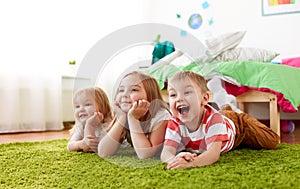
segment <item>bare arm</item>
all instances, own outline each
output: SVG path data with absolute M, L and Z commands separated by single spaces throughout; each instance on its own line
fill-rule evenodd
M 78 151 L 82 150 L 86 152 L 92 152 L 92 151 L 89 147 L 84 141 L 85 140 L 80 140 L 76 141 L 73 141 L 68 144 L 68 149 L 70 152 L 74 151 Z
M 103 114 L 100 112 L 95 112 L 91 117 L 87 119 L 86 124 L 84 130 L 84 140 L 86 144 L 92 151 L 97 152 L 98 148 L 99 140 L 96 136 L 95 133 L 95 127 L 100 126 L 103 119 Z
M 163 162 L 167 163 L 172 161 L 175 157 L 176 153 L 176 149 L 174 147 L 168 146 L 164 146 L 160 157 L 162 162 Z
M 121 110 L 119 104 L 116 102 L 114 102 L 114 108 L 117 117 L 111 128 L 108 132 L 100 141 L 98 147 L 98 155 L 101 157 L 106 157 L 114 155 L 116 153 L 120 146 L 122 141 L 121 140 L 122 133 L 126 122 L 126 113 Z
M 129 125 L 132 143 L 137 154 L 140 159 L 150 158 L 157 154 L 158 152 L 162 147 L 164 140 L 165 132 L 167 124 L 167 120 L 159 122 L 157 125 L 156 124 L 147 138 L 146 134 L 143 131 L 140 125 L 140 121 L 136 119 L 132 118 L 128 118 Z
M 114 123 L 112 127 L 104 137 L 100 141 L 98 147 L 98 155 L 101 157 L 106 157 L 111 156 L 115 154 L 119 148 L 121 144 L 120 142 L 123 130 L 126 120 L 126 115 L 119 117 L 119 119 Z
M 150 103 L 148 101 L 144 100 L 135 101 L 132 107 L 128 113 L 128 121 L 131 137 L 132 142 L 135 150 L 137 154 L 140 159 L 150 158 L 157 154 L 157 153 L 162 147 L 164 140 L 165 133 L 167 125 L 167 120 L 164 120 L 159 122 L 155 125 L 154 125 L 152 130 L 148 137 L 146 135 L 142 129 L 141 126 L 139 119 L 146 114 L 149 110 Z
M 86 124 L 84 130 L 84 137 L 89 136 L 95 136 L 95 126 L 99 124 L 101 123 L 99 122 L 101 122 L 103 118 L 103 114 L 99 112 L 94 112 L 94 114 L 90 117 L 87 119 Z M 100 115 L 102 115 L 101 118 L 102 118 L 100 121 Z
M 203 166 L 210 165 L 218 161 L 219 157 L 220 157 L 222 141 L 219 142 L 215 142 L 210 145 L 207 151 L 199 155 L 192 161 L 187 161 L 185 158 L 181 157 L 177 158 L 176 157 L 172 159 L 172 160 L 168 162 L 167 169 L 187 168 L 192 167 L 199 167 Z
M 68 143 L 67 149 L 70 151 L 78 151 L 82 150 L 86 152 L 90 152 L 92 151 L 85 142 L 83 138 L 83 126 L 77 123 L 75 126 L 75 131 L 71 137 L 71 138 Z

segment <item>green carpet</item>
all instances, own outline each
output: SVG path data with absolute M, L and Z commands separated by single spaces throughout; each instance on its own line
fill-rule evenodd
M 221 156 L 220 161 L 213 165 L 205 167 L 181 170 L 165 170 L 165 164 L 162 164 L 158 159 L 142 160 L 138 160 L 131 149 L 123 150 L 117 156 L 107 159 L 102 159 L 93 153 L 83 153 L 79 152 L 71 153 L 66 150 L 67 140 L 55 140 L 47 142 L 20 143 L 0 144 L 0 188 L 97 188 L 204 188 L 271 188 L 300 188 L 300 145 L 283 143 L 279 145 L 278 149 L 270 151 L 266 150 L 259 150 L 241 149 L 230 152 Z

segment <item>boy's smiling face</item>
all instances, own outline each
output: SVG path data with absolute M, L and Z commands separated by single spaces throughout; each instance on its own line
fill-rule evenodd
M 208 98 L 207 93 L 203 93 L 200 89 L 194 82 L 187 78 L 185 79 L 175 79 L 169 81 L 168 86 L 169 99 L 170 109 L 173 115 L 177 117 L 186 125 L 191 129 L 198 126 L 200 121 L 201 121 L 204 113 L 204 106 L 208 103 Z

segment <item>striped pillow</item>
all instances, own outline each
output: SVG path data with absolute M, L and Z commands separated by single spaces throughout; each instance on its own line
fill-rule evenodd
M 218 62 L 237 61 L 252 61 L 269 62 L 279 55 L 280 54 L 276 52 L 258 48 L 233 48 L 235 49 L 230 49 L 222 53 L 213 60 L 213 62 Z
M 205 41 L 207 48 L 208 46 L 210 56 L 213 58 L 217 57 L 220 54 L 230 49 L 232 49 L 236 47 L 240 43 L 244 36 L 246 32 L 244 31 L 240 31 L 236 32 L 228 33 L 212 38 L 208 39 Z

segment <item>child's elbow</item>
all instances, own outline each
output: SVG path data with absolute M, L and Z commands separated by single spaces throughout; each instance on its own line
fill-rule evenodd
M 150 157 L 142 156 L 141 155 L 137 157 L 142 160 L 147 159 Z
M 135 148 L 136 153 L 138 158 L 141 159 L 148 159 L 153 157 L 159 154 L 160 150 L 161 150 L 161 146 L 153 146 L 150 148 Z
M 68 143 L 67 148 L 67 149 L 69 152 L 73 152 L 74 151 L 71 146 L 71 143 Z
M 216 154 L 212 156 L 211 156 L 210 161 L 209 165 L 210 163 L 210 165 L 215 163 L 218 162 L 218 161 L 220 157 L 220 153 L 218 153 Z
M 220 156 L 216 156 L 216 157 L 211 159 L 211 164 L 213 164 L 217 162 L 218 162 Z
M 152 157 L 152 155 L 140 153 L 137 154 L 137 155 L 139 159 L 148 159 Z
M 114 155 L 109 153 L 102 151 L 104 150 L 99 150 L 98 148 L 98 156 L 102 158 L 106 158 L 111 156 Z
M 148 159 L 153 157 L 157 155 L 158 153 L 157 149 L 151 149 L 153 150 L 148 149 L 144 150 L 145 149 L 135 149 L 136 151 L 137 157 L 140 159 Z
M 160 160 L 164 163 L 168 162 L 167 161 L 167 159 L 163 153 L 160 155 Z
M 175 155 L 171 153 L 168 153 L 162 152 L 160 156 L 160 158 L 161 162 L 166 163 L 168 163 L 175 158 Z
M 105 158 L 109 156 L 108 155 L 100 152 L 98 152 L 98 156 L 101 158 Z
M 101 147 L 100 148 L 100 144 L 98 147 L 98 151 L 97 153 L 99 157 L 104 158 L 110 157 L 116 154 L 116 151 L 114 150 Z

